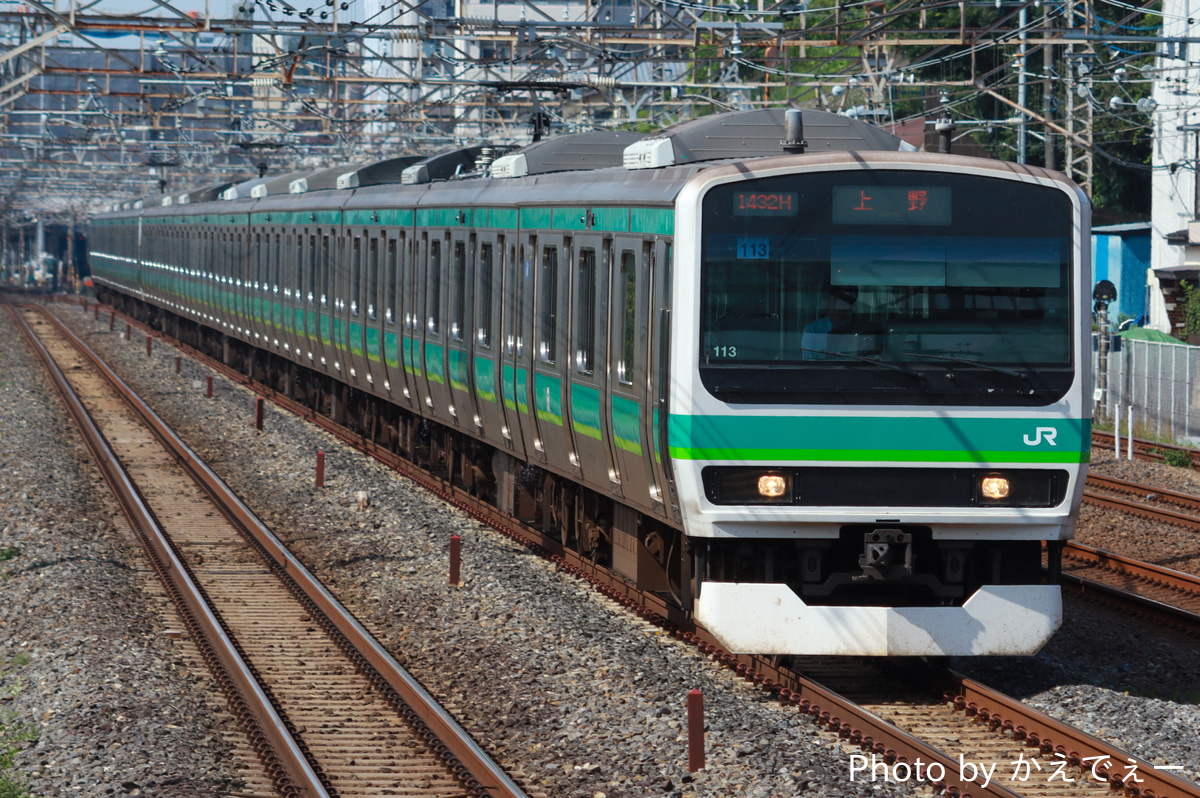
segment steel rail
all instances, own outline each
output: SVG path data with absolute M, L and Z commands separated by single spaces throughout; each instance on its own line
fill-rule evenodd
M 1200 796 L 1200 787 L 1110 744 L 1052 718 L 964 676 L 953 674 L 958 683 L 947 691 L 946 698 L 962 710 L 1039 748 L 1043 753 L 1061 755 L 1072 766 L 1082 769 L 1084 773 L 1138 798 L 1167 798 L 1171 796 Z M 1136 770 L 1131 772 L 1127 764 L 1135 766 Z
M 1155 587 L 1186 594 L 1200 600 L 1200 579 L 1192 575 L 1131 559 L 1070 541 L 1064 549 L 1064 567 L 1060 576 L 1065 583 L 1074 585 L 1084 596 L 1095 599 L 1099 593 L 1103 601 L 1110 602 L 1121 609 L 1167 619 L 1191 634 L 1200 633 L 1200 612 L 1180 606 L 1105 580 L 1094 574 L 1077 573 L 1070 565 L 1071 561 L 1081 564 L 1083 569 L 1095 568 L 1130 580 L 1149 583 L 1151 590 Z
M 1157 499 L 1161 498 L 1176 504 L 1200 511 L 1200 496 L 1154 487 L 1106 476 L 1089 474 L 1087 478 L 1087 484 L 1101 489 L 1147 497 L 1151 494 Z
M 222 507 L 230 511 L 230 519 L 249 532 L 261 551 L 269 557 L 320 613 L 333 620 L 335 629 L 383 684 L 393 691 L 449 752 L 451 769 L 464 769 L 488 795 L 497 798 L 527 798 L 522 790 L 419 683 L 324 586 L 257 517 L 246 505 L 161 418 L 69 329 L 50 313 L 46 315 L 73 345 L 91 353 L 106 378 L 116 385 L 154 430 L 156 435 Z
M 3 301 L 80 430 L 102 473 L 168 589 L 192 635 L 219 683 L 232 686 L 237 692 L 229 698 L 263 764 L 281 795 L 308 798 L 329 798 L 327 792 L 251 671 L 165 536 L 161 528 L 80 399 L 49 352 L 16 308 L 4 297 Z
M 262 552 L 268 556 L 322 615 L 330 618 L 337 633 L 344 637 L 361 662 L 372 670 L 379 681 L 393 692 L 435 736 L 448 754 L 448 764 L 457 771 L 468 773 L 488 795 L 497 798 L 526 798 L 525 793 L 483 750 L 444 708 L 421 686 L 287 548 L 159 416 L 72 332 L 52 314 L 46 313 L 47 318 L 77 347 L 94 359 L 98 367 L 151 426 L 157 436 L 221 506 L 230 512 L 232 520 L 249 532 Z
M 1102 495 L 1085 489 L 1083 496 L 1086 501 L 1094 505 L 1153 520 L 1176 524 L 1200 531 L 1200 517 L 1153 506 L 1123 498 Z
M 1200 450 L 1190 447 L 1144 440 L 1139 438 L 1134 438 L 1134 452 L 1138 459 L 1158 461 L 1164 461 L 1164 452 L 1186 453 L 1190 459 L 1192 469 L 1197 466 L 1196 455 Z M 1114 433 L 1092 429 L 1092 443 L 1107 448 L 1113 448 L 1115 441 Z M 1121 445 L 1123 453 L 1128 451 L 1128 439 L 1124 434 L 1121 438 Z

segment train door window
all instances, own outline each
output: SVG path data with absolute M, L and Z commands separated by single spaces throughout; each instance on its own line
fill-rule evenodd
M 591 247 L 581 247 L 579 251 L 578 264 L 575 283 L 574 307 L 572 313 L 574 325 L 572 336 L 575 347 L 576 370 L 581 373 L 592 374 L 594 366 L 596 299 L 595 283 L 596 275 L 596 250 Z
M 520 273 L 526 250 L 523 245 L 520 250 L 521 258 L 519 260 L 517 247 L 514 243 L 510 249 L 510 261 L 514 270 L 516 278 L 511 292 L 515 306 L 511 324 L 512 333 L 507 342 L 507 354 L 519 357 L 523 354 L 523 340 L 524 330 L 523 321 L 525 280 L 523 280 Z
M 317 299 L 317 236 L 310 234 L 308 237 L 308 255 L 305 259 L 308 267 L 308 304 L 312 305 Z
M 618 332 L 616 340 L 621 345 L 618 352 L 617 375 L 620 384 L 633 385 L 634 358 L 635 354 L 637 282 L 636 253 L 631 250 L 622 250 L 617 289 L 619 302 L 614 303 L 615 322 L 614 326 Z
M 553 245 L 544 247 L 541 270 L 539 276 L 538 318 L 538 356 L 543 363 L 554 364 L 557 359 L 556 345 L 557 341 L 558 301 L 558 247 Z
M 259 278 L 261 266 L 263 245 L 261 233 L 255 233 L 253 245 L 253 251 L 250 258 L 250 271 L 248 283 L 257 292 L 260 285 Z M 256 295 L 252 300 L 253 318 L 257 319 L 261 317 L 261 300 Z
M 378 301 L 379 269 L 379 239 L 372 237 L 369 241 L 367 269 L 367 278 L 366 311 L 368 318 L 372 320 L 376 319 L 376 309 Z
M 271 290 L 273 294 L 279 294 L 282 281 L 283 241 L 281 234 L 276 233 L 274 236 L 274 257 L 272 261 Z
M 483 348 L 490 348 L 491 344 L 493 287 L 492 283 L 494 247 L 492 243 L 486 242 L 480 245 L 476 279 L 476 312 L 477 344 Z
M 451 314 L 449 332 L 451 339 L 458 341 L 462 341 L 464 337 L 465 319 L 466 273 L 466 244 L 461 241 L 454 241 L 449 287 L 451 300 L 450 307 Z
M 330 284 L 330 237 L 327 235 L 323 235 L 320 253 L 320 263 L 319 267 L 320 279 L 320 305 L 325 308 L 328 304 L 328 296 Z
M 352 251 L 348 297 L 350 301 L 350 308 L 352 315 L 359 315 L 362 299 L 362 236 L 355 234 L 352 241 Z
M 262 291 L 266 283 L 266 264 L 269 257 L 270 239 L 269 235 L 264 238 L 261 233 L 256 233 L 257 250 L 255 254 L 253 285 L 257 291 Z
M 385 324 L 391 325 L 395 323 L 395 296 L 399 265 L 398 261 L 399 243 L 397 239 L 392 238 L 387 240 L 387 257 L 385 267 L 385 277 L 384 281 L 385 293 L 383 300 Z
M 427 329 L 430 334 L 435 335 L 439 334 L 440 320 L 441 278 L 441 241 L 432 238 L 429 243 L 428 256 L 428 267 L 426 277 L 426 291 Z
M 306 283 L 303 260 L 305 239 L 303 232 L 294 232 L 289 235 L 289 263 L 295 264 L 294 277 L 294 288 L 293 299 L 299 303 L 303 295 L 303 289 Z

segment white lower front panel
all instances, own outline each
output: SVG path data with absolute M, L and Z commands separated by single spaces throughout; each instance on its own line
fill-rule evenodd
M 877 656 L 1034 655 L 1062 624 L 1061 592 L 1058 585 L 1010 585 L 981 587 L 962 607 L 918 607 L 808 606 L 786 584 L 704 582 L 695 610 L 697 620 L 732 653 Z

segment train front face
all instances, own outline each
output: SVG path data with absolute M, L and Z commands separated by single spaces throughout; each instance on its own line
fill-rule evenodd
M 1050 542 L 1051 559 L 1074 530 L 1090 444 L 1089 255 L 1090 208 L 1081 192 L 1060 175 L 1002 163 L 914 154 L 813 155 L 716 168 L 695 177 L 679 198 L 668 441 L 692 552 L 696 617 L 732 651 L 785 654 L 922 656 L 1036 653 L 1062 623 L 1060 589 L 1042 577 L 1042 541 Z

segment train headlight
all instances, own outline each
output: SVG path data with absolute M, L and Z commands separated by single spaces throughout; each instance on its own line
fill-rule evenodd
M 998 476 L 986 476 L 981 479 L 980 486 L 980 493 L 983 498 L 989 500 L 1000 500 L 1008 497 L 1011 489 L 1009 480 L 1007 478 Z
M 757 489 L 760 496 L 771 499 L 782 497 L 788 493 L 787 484 L 788 480 L 785 476 L 776 474 L 767 474 L 759 477 L 757 483 Z
M 716 504 L 729 505 L 792 505 L 799 498 L 795 495 L 797 485 L 795 476 L 790 470 L 761 467 L 708 467 L 704 473 L 705 491 L 709 500 Z

